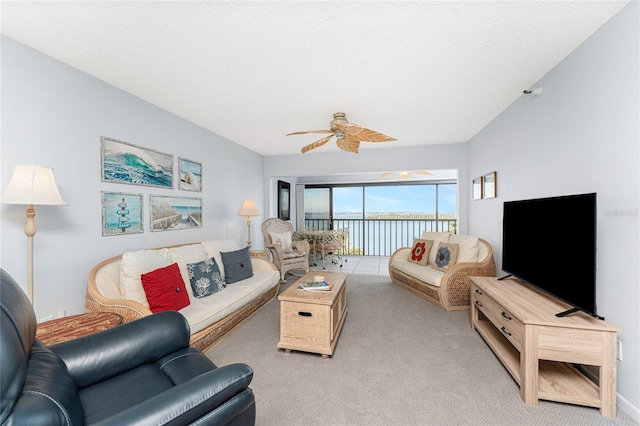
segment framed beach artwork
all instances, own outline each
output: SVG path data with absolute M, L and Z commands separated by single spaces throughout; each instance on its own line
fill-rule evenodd
M 142 194 L 135 194 L 112 192 L 102 192 L 102 236 L 108 236 L 123 235 L 140 233 L 144 232 L 143 225 L 143 198 Z
M 173 188 L 173 156 L 153 150 L 128 143 L 105 137 L 101 137 L 101 178 L 103 182 L 130 184 L 167 188 Z
M 178 186 L 180 190 L 193 191 L 202 192 L 202 164 L 194 161 L 182 158 L 179 158 L 179 184 Z
M 473 179 L 472 184 L 472 199 L 475 200 L 479 200 L 483 198 L 483 179 L 482 177 L 478 177 Z
M 487 199 L 492 198 L 497 198 L 497 172 L 493 172 L 483 176 L 483 198 Z
M 290 220 L 290 183 L 282 181 L 278 181 L 278 218 L 284 220 Z
M 197 228 L 202 228 L 202 198 L 163 196 L 158 196 L 150 195 L 150 209 L 151 223 L 150 228 L 151 232 L 160 231 L 175 230 Z

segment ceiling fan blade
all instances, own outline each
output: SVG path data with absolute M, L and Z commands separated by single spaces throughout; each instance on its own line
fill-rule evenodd
M 358 153 L 359 151 L 359 146 L 360 142 L 357 140 L 347 137 L 345 138 L 338 138 L 337 141 L 337 146 L 341 149 L 348 152 Z
M 382 142 L 393 141 L 398 140 L 394 138 L 373 130 L 365 128 L 359 124 L 351 123 L 335 123 L 336 127 L 344 131 L 347 135 L 353 139 L 360 141 L 369 142 Z
M 314 133 L 321 133 L 326 134 L 331 133 L 331 134 L 335 133 L 331 130 L 314 130 L 312 131 L 304 131 L 288 133 L 286 136 L 295 135 L 305 134 Z
M 305 153 L 311 150 L 321 146 L 327 143 L 334 135 L 332 133 L 331 135 L 314 142 L 302 148 L 300 152 Z

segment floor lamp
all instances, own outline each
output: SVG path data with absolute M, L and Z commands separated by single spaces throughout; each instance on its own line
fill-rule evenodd
M 52 168 L 33 164 L 15 165 L 10 181 L 0 199 L 1 204 L 12 204 L 27 205 L 26 215 L 27 221 L 24 230 L 27 237 L 27 296 L 33 306 L 33 237 L 36 232 L 34 219 L 35 215 L 35 205 L 68 205 L 60 195 L 55 179 Z
M 260 216 L 255 203 L 253 200 L 244 200 L 238 213 L 238 216 L 243 216 L 247 218 L 248 234 L 248 238 L 247 245 L 250 250 L 251 247 L 250 233 L 251 225 L 251 216 Z

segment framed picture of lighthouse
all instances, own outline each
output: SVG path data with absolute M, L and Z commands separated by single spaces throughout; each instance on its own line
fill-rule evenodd
M 143 225 L 143 194 L 138 194 L 107 192 L 102 192 L 102 235 L 107 236 L 124 235 L 140 233 L 144 232 Z
M 102 136 L 101 141 L 101 178 L 104 182 L 129 184 L 167 188 L 173 188 L 173 156 L 153 150 Z

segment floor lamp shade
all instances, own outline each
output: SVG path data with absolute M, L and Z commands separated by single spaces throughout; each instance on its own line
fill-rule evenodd
M 27 295 L 33 305 L 33 237 L 36 232 L 34 219 L 35 215 L 35 205 L 68 205 L 61 195 L 56 183 L 52 168 L 33 164 L 15 165 L 10 181 L 0 199 L 0 203 L 9 204 L 27 205 L 26 215 L 27 221 L 24 230 L 27 240 Z
M 16 165 L 8 185 L 1 197 L 0 202 L 4 204 L 39 205 L 68 205 L 62 197 L 58 189 L 53 172 L 53 168 L 32 164 L 23 164 L 21 165 Z
M 243 216 L 247 218 L 248 234 L 248 238 L 247 245 L 250 249 L 251 245 L 250 235 L 251 229 L 251 216 L 259 216 L 259 214 L 255 201 L 251 200 L 244 200 L 239 211 L 238 212 L 238 216 Z

